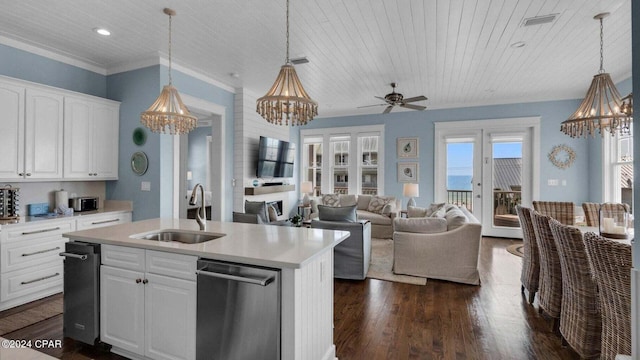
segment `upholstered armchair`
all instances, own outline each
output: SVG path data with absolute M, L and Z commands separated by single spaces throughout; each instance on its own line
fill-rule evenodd
M 371 222 L 367 220 L 356 220 L 355 210 L 355 206 L 351 207 L 336 208 L 319 206 L 319 220 L 311 220 L 311 228 L 318 228 L 330 230 L 350 231 L 350 236 L 334 248 L 334 277 L 345 279 L 349 279 L 362 280 L 366 278 L 369 267 L 371 255 Z

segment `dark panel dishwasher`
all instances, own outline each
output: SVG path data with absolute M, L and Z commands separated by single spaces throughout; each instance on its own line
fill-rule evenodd
M 59 254 L 64 257 L 64 292 L 63 335 L 87 344 L 94 345 L 99 336 L 99 297 L 100 245 L 81 242 L 68 242 L 65 246 L 65 251 Z
M 196 350 L 197 360 L 223 359 L 227 360 L 246 359 L 280 359 L 281 308 L 280 301 L 280 270 L 275 269 L 243 265 L 211 260 L 202 259 L 198 261 L 197 280 L 197 327 Z

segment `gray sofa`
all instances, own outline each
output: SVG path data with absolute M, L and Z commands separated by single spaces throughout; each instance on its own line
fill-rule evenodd
M 371 236 L 375 238 L 383 238 L 390 239 L 393 235 L 393 220 L 396 218 L 401 207 L 400 201 L 395 198 L 390 196 L 328 194 L 311 198 L 311 210 L 310 219 L 317 219 L 318 215 L 317 205 L 338 206 L 340 207 L 356 205 L 357 220 L 368 220 L 371 224 Z
M 356 222 L 330 221 L 314 220 L 311 223 L 311 228 L 317 228 L 333 230 L 350 231 L 350 236 L 334 248 L 334 277 L 345 279 L 355 279 L 360 280 L 365 279 L 368 271 L 371 255 L 371 223 L 366 220 L 360 220 Z
M 416 216 L 405 218 L 395 218 L 394 223 L 394 260 L 393 271 L 397 274 L 403 274 L 450 281 L 476 285 L 480 283 L 478 268 L 478 262 L 481 240 L 481 223 L 465 208 L 449 204 L 445 204 L 441 209 L 430 213 L 427 208 L 425 216 Z M 410 207 L 407 215 L 413 215 Z

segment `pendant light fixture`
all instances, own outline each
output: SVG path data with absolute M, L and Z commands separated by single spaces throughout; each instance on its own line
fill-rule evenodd
M 303 125 L 314 118 L 317 114 L 317 103 L 311 99 L 304 89 L 289 58 L 289 0 L 286 0 L 286 58 L 285 65 L 283 65 L 275 82 L 266 95 L 257 100 L 257 112 L 270 123 L 280 125 L 284 122 L 284 125 Z
M 168 49 L 169 61 L 169 84 L 164 86 L 159 96 L 153 104 L 145 111 L 141 115 L 141 123 L 155 133 L 169 133 L 172 135 L 179 135 L 188 133 L 196 127 L 197 123 L 197 118 L 191 114 L 180 98 L 178 91 L 172 84 L 172 78 L 171 73 L 172 67 L 171 54 L 171 32 L 172 16 L 176 15 L 176 11 L 164 7 L 163 12 L 169 16 L 169 45 Z
M 631 95 L 622 99 L 609 74 L 604 71 L 603 64 L 603 19 L 610 13 L 600 13 L 593 18 L 600 21 L 600 68 L 598 74 L 594 76 L 590 87 L 587 92 L 586 96 L 578 108 L 570 117 L 561 124 L 561 131 L 573 138 L 578 137 L 594 136 L 597 130 L 603 137 L 605 131 L 609 131 L 613 137 L 618 130 L 622 133 L 629 133 L 632 120 L 632 108 Z

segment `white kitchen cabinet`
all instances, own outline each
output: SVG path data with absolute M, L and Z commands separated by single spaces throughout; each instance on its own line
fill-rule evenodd
M 117 246 L 102 245 L 101 285 L 100 291 L 101 309 L 101 341 L 112 346 L 112 352 L 131 357 L 132 353 L 150 359 L 195 359 L 196 319 L 196 294 L 195 270 L 197 257 L 193 256 Z
M 124 213 L 116 213 L 96 214 L 79 216 L 76 221 L 76 228 L 79 232 L 79 230 L 83 230 L 107 226 L 125 223 L 128 223 L 132 221 L 132 216 L 131 212 L 126 212 Z
M 3 110 L 3 128 L 0 134 L 0 150 L 3 155 L 3 160 L 0 165 L 0 181 L 16 181 L 24 179 L 45 180 L 62 178 L 63 120 L 63 96 L 59 93 L 47 89 L 33 88 L 24 85 L 20 82 L 0 79 L 0 105 Z
M 31 224 L 17 224 L 4 227 L 0 233 L 0 310 L 7 309 L 57 293 L 62 292 L 63 274 L 63 259 L 58 254 L 64 250 L 64 244 L 68 240 L 61 235 L 75 230 L 75 223 L 71 218 L 62 220 L 48 220 Z
M 64 178 L 80 180 L 114 180 L 118 178 L 119 103 L 110 100 L 82 97 L 66 96 L 64 103 L 65 144 L 64 149 Z

